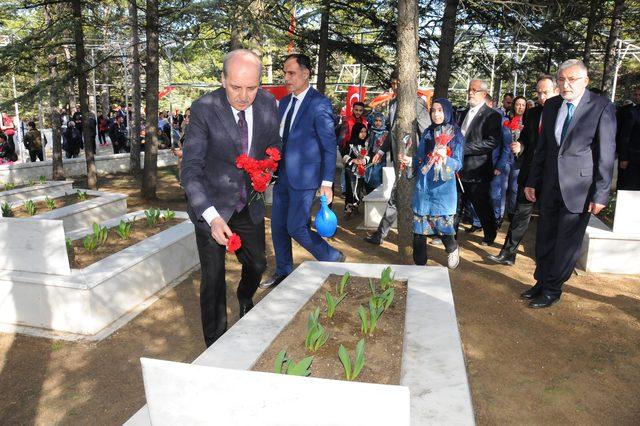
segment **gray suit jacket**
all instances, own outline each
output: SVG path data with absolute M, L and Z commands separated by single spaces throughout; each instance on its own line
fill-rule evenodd
M 616 149 L 616 120 L 615 107 L 608 99 L 586 90 L 575 111 L 562 145 L 558 147 L 555 135 L 556 118 L 563 101 L 561 96 L 553 97 L 545 102 L 542 117 L 542 129 L 531 166 L 526 186 L 541 189 L 541 198 L 544 200 L 546 194 L 554 190 L 555 182 L 558 182 L 566 208 L 573 213 L 580 213 L 586 211 L 589 202 L 606 205 L 609 197 Z
M 181 183 L 185 190 L 188 200 L 188 213 L 194 225 L 209 232 L 209 226 L 201 215 L 208 208 L 213 205 L 225 222 L 230 219 L 240 198 L 240 189 L 243 184 L 249 198 L 252 190 L 250 180 L 246 173 L 236 167 L 236 159 L 242 152 L 240 137 L 230 104 L 227 99 L 225 89 L 220 88 L 201 97 L 192 104 L 190 120 L 183 150 L 183 159 L 181 173 Z M 249 156 L 258 159 L 265 159 L 265 149 L 271 146 L 281 148 L 278 115 L 275 99 L 272 95 L 260 89 L 253 104 L 253 132 Z M 257 224 L 263 220 L 266 210 L 262 199 L 256 198 L 249 205 L 249 211 L 253 222 Z

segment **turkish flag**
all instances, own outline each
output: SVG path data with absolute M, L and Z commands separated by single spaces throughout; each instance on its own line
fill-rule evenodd
M 349 86 L 347 91 L 346 102 L 345 114 L 348 118 L 351 114 L 352 107 L 355 102 L 364 102 L 366 98 L 366 94 L 367 88 L 363 87 L 359 88 L 359 86 Z M 361 92 L 358 92 L 360 88 Z
M 286 86 L 282 85 L 277 86 L 275 85 L 262 85 L 261 87 L 275 96 L 276 100 L 279 101 L 284 97 L 288 95 L 288 90 L 287 92 Z

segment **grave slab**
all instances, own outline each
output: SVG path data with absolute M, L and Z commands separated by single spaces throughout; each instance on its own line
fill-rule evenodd
M 37 197 L 41 197 L 60 192 L 61 191 L 72 191 L 73 181 L 69 180 L 64 181 L 51 181 L 41 184 L 39 183 L 33 186 L 28 186 L 0 192 L 0 204 L 6 202 L 11 205 L 12 204 L 22 202 Z

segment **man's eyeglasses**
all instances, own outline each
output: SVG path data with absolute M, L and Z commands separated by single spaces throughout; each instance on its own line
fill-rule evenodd
M 471 87 L 468 89 L 468 93 L 475 93 L 486 92 L 486 90 L 479 88 L 481 89 L 476 89 Z
M 563 84 L 564 82 L 568 82 L 570 86 L 571 85 L 572 85 L 579 80 L 583 78 L 585 78 L 585 76 L 582 76 L 578 77 L 567 77 L 569 78 L 560 77 L 556 80 L 559 84 Z

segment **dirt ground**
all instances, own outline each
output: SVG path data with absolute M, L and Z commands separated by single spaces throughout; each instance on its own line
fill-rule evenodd
M 550 309 L 530 310 L 517 296 L 531 284 L 534 265 L 532 255 L 534 234 L 531 229 L 514 268 L 489 264 L 484 256 L 499 252 L 499 247 L 480 247 L 481 235 L 461 233 L 461 264 L 450 275 L 473 401 L 478 424 L 638 424 L 640 411 L 640 276 L 618 276 L 602 274 L 574 275 L 567 286 L 561 302 Z M 200 273 L 195 272 L 116 333 L 98 343 L 62 341 L 0 333 L 0 423 L 5 424 L 121 424 L 145 403 L 139 358 L 143 356 L 191 363 L 205 348 L 202 338 L 198 299 Z M 158 203 L 145 203 L 139 196 L 139 182 L 126 175 L 111 176 L 100 180 L 101 189 L 129 194 L 129 211 L 152 207 L 185 210 L 184 196 L 175 179 L 175 168 L 159 170 Z M 332 244 L 344 252 L 349 262 L 397 263 L 395 233 L 379 248 L 362 242 L 365 232 L 356 229 L 362 218 L 354 218 L 347 222 L 343 220 Z M 237 260 L 228 256 L 228 283 L 238 282 L 240 269 Z M 442 248 L 430 246 L 430 264 L 446 264 L 446 258 Z M 236 321 L 238 308 L 234 300 L 235 289 L 229 287 L 230 324 Z M 273 272 L 274 258 L 268 234 L 268 275 Z M 296 264 L 312 258 L 297 247 L 294 251 Z M 340 213 L 342 199 L 337 199 L 333 209 Z M 255 299 L 260 300 L 266 292 L 259 289 Z M 506 223 L 497 240 L 503 242 Z

